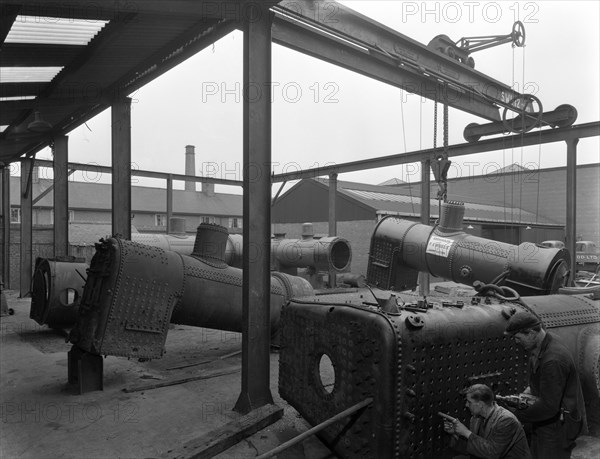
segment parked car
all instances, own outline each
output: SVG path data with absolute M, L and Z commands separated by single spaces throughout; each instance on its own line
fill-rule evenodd
M 549 240 L 539 243 L 538 245 L 543 247 L 554 248 L 562 248 L 565 246 L 564 242 L 557 240 Z
M 592 273 L 597 272 L 600 262 L 600 250 L 595 242 L 591 241 L 578 241 L 576 244 L 576 271 L 587 271 Z

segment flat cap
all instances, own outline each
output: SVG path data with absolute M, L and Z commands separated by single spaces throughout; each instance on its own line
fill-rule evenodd
M 513 335 L 516 333 L 526 329 L 529 329 L 541 324 L 540 319 L 531 313 L 526 311 L 519 311 L 512 316 L 509 320 L 506 329 L 504 333 L 506 335 Z

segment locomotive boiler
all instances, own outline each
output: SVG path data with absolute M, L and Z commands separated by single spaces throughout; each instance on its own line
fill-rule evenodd
M 464 204 L 457 202 L 442 203 L 439 225 L 429 226 L 392 216 L 384 217 L 377 225 L 372 236 L 367 274 L 367 282 L 380 288 L 401 291 L 416 287 L 418 272 L 427 272 L 435 276 L 471 286 L 477 281 L 487 284 L 502 284 L 524 296 L 555 293 L 566 284 L 570 267 L 568 252 L 565 248 L 545 248 L 532 243 L 513 245 L 470 235 L 462 231 Z
M 227 242 L 227 230 L 219 225 L 201 224 L 198 228 L 193 254 L 187 255 L 125 240 L 110 238 L 97 244 L 81 299 L 77 323 L 71 332 L 70 340 L 81 349 L 94 354 L 123 356 L 152 359 L 162 357 L 169 323 L 173 323 L 238 332 L 242 331 L 242 270 L 225 264 L 225 249 Z M 273 271 L 271 278 L 271 330 L 277 331 L 281 306 L 293 297 L 310 295 L 314 291 L 305 279 Z
M 292 299 L 283 309 L 281 316 L 279 376 L 279 394 L 311 424 L 316 425 L 368 398 L 373 398 L 372 404 L 362 412 L 342 422 L 337 422 L 318 434 L 322 441 L 342 457 L 413 458 L 451 457 L 439 410 L 466 421 L 469 417 L 461 390 L 472 384 L 483 383 L 491 386 L 497 394 L 506 395 L 522 392 L 528 384 L 528 356 L 515 342 L 503 334 L 508 320 L 517 311 L 528 310 L 538 315 L 549 332 L 560 336 L 573 355 L 582 383 L 590 431 L 599 433 L 600 349 L 600 301 L 587 295 L 555 295 L 531 296 L 514 302 L 496 298 L 493 288 L 481 297 L 474 290 L 471 296 L 429 296 L 425 299 L 415 294 L 365 288 L 347 292 Z
M 32 298 L 29 316 L 41 325 L 47 325 L 52 328 L 71 327 L 75 323 L 80 301 L 87 276 L 88 265 L 84 260 L 71 257 L 37 259 L 32 280 Z M 339 273 L 349 272 L 352 256 L 351 247 L 346 239 L 337 237 L 316 238 L 304 235 L 302 239 L 288 239 L 274 236 L 271 241 L 271 270 L 297 276 L 299 268 L 308 268 L 315 274 L 303 276 L 315 287 L 320 284 L 318 274 L 323 271 Z M 195 236 L 171 234 L 156 234 L 132 233 L 132 241 L 138 243 L 185 255 L 191 255 L 194 250 Z M 243 240 L 242 235 L 230 234 L 227 239 L 224 251 L 224 260 L 230 267 L 242 268 Z

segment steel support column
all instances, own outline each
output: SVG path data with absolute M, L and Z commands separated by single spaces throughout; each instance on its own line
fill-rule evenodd
M 20 197 L 21 205 L 20 246 L 20 298 L 29 295 L 31 286 L 32 274 L 32 254 L 33 250 L 32 239 L 32 186 L 32 177 L 34 164 L 34 160 L 29 158 L 21 159 L 21 193 Z
M 111 111 L 112 145 L 112 235 L 120 234 L 125 239 L 131 240 L 131 98 L 122 98 L 114 101 Z
M 53 192 L 54 214 L 54 256 L 68 256 L 68 249 L 69 239 L 68 235 L 69 225 L 68 194 L 68 178 L 69 174 L 68 165 L 68 136 L 59 136 L 54 139 L 54 157 L 53 162 L 54 188 Z
M 430 225 L 431 208 L 430 203 L 430 196 L 431 192 L 430 187 L 430 179 L 431 161 L 428 159 L 421 161 L 421 197 L 420 218 L 420 222 L 424 225 Z M 424 296 L 429 294 L 430 284 L 430 276 L 428 272 L 419 272 L 419 294 Z
M 236 412 L 246 413 L 267 404 L 273 404 L 270 386 L 270 284 L 271 148 L 271 14 L 265 5 L 250 3 L 248 7 L 250 13 L 244 25 L 243 63 L 244 87 L 243 116 L 243 210 L 244 214 L 243 233 L 243 300 L 242 371 L 241 392 L 235 407 Z
M 0 178 L 1 182 L 0 188 L 2 196 L 1 202 L 2 218 L 2 252 L 1 256 L 2 262 L 2 267 L 0 270 L 1 279 L 4 284 L 4 288 L 9 289 L 10 287 L 10 232 L 10 222 L 11 218 L 10 207 L 10 167 L 5 165 L 0 168 L 1 172 Z
M 333 237 L 337 235 L 337 214 L 336 210 L 337 198 L 337 173 L 329 173 L 329 194 L 328 217 L 328 232 L 330 237 Z M 331 269 L 328 274 L 329 278 L 329 284 L 331 288 L 336 287 L 336 275 L 335 271 Z
M 567 153 L 566 202 L 567 215 L 566 216 L 566 247 L 570 253 L 570 258 L 571 268 L 568 285 L 570 286 L 574 285 L 575 272 L 576 268 L 576 200 L 577 192 L 576 188 L 577 182 L 576 171 L 577 159 L 577 145 L 580 139 L 574 138 L 566 141 L 567 147 Z
M 171 219 L 173 215 L 173 179 L 171 174 L 168 175 L 166 182 L 167 197 L 166 208 L 167 230 L 167 234 L 171 233 L 172 230 Z

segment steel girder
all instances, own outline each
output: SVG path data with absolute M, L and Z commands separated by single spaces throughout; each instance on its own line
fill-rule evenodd
M 589 137 L 600 136 L 600 122 L 592 122 L 574 126 L 543 131 L 533 131 L 526 134 L 518 134 L 475 142 L 448 146 L 448 157 L 459 156 L 521 147 Z M 272 175 L 272 183 L 324 176 L 334 172 L 344 173 L 410 163 L 433 158 L 440 149 L 431 148 L 423 150 L 361 160 L 317 168 Z
M 313 0 L 281 1 L 274 9 L 277 14 L 273 25 L 273 41 L 282 45 L 403 89 L 430 99 L 439 100 L 445 96 L 450 106 L 492 121 L 500 121 L 499 106 L 508 106 L 513 101 L 519 100 L 521 95 L 506 85 L 373 20 L 337 3 L 327 3 L 328 14 L 319 14 L 324 8 L 323 2 Z

